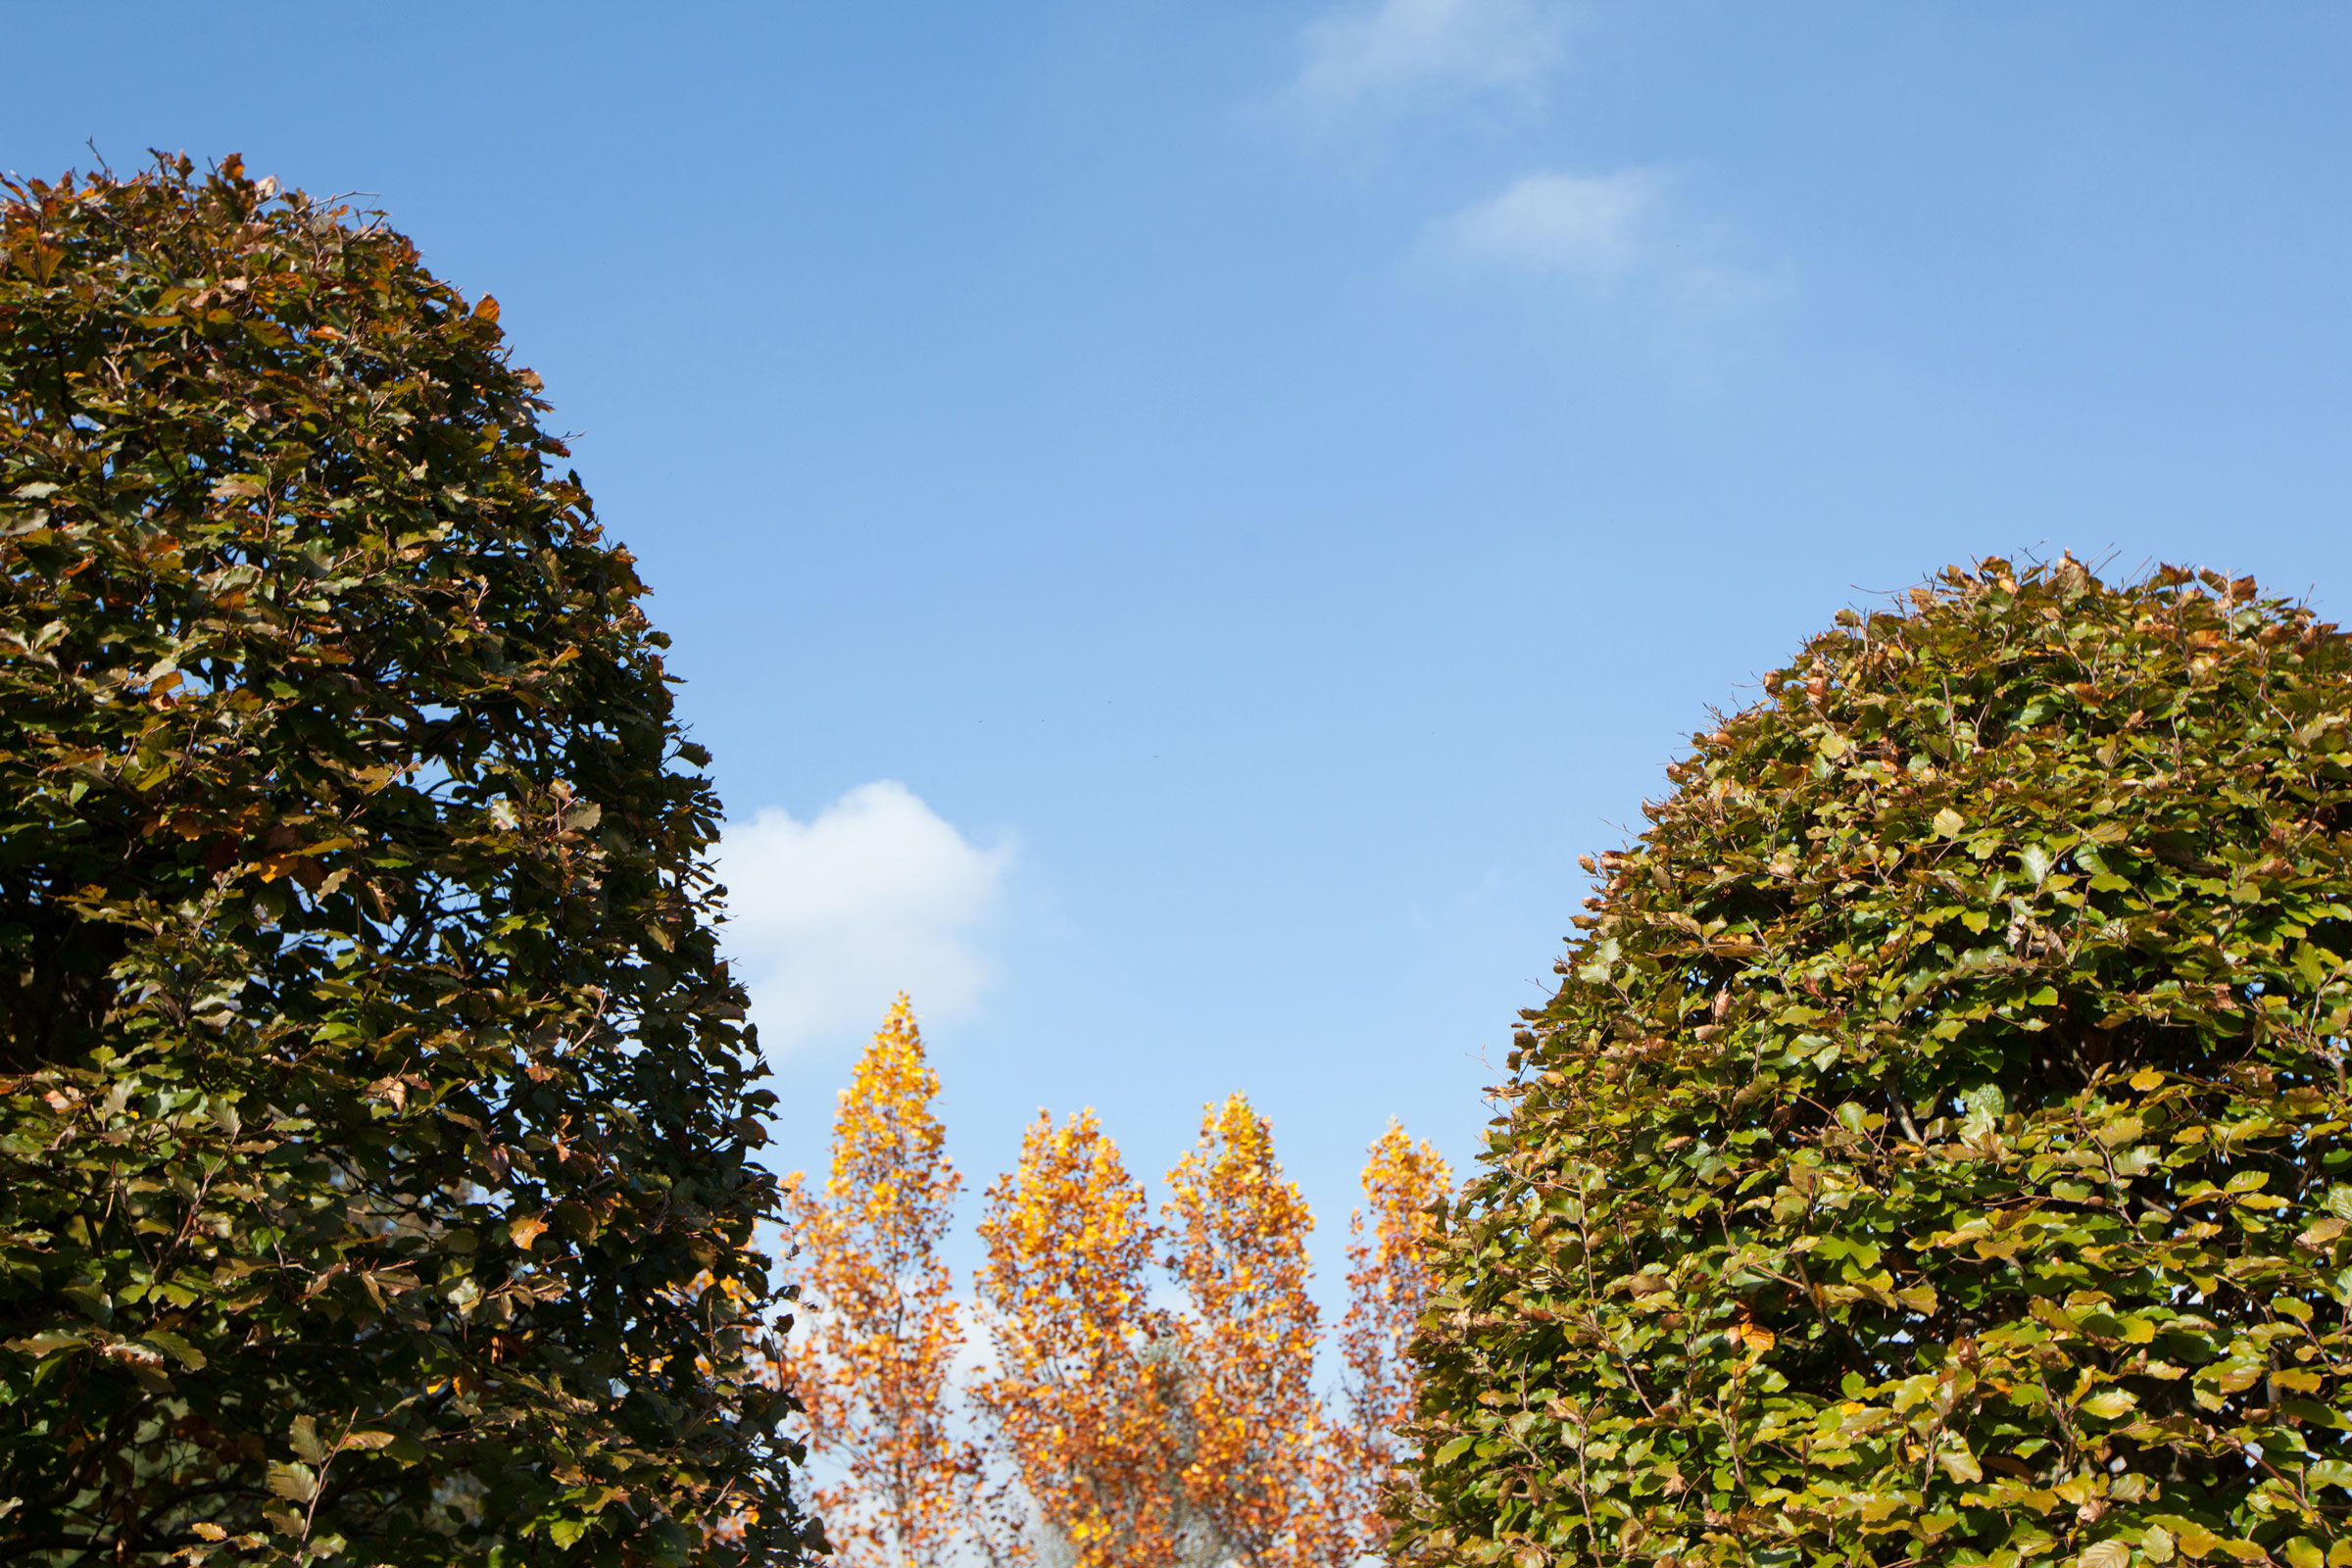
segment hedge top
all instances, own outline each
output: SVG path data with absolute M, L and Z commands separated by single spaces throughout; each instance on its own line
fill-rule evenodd
M 1638 844 L 1607 857 L 1553 1003 L 1528 1016 L 1483 1173 L 1451 1215 L 1446 1289 L 1426 1324 L 1421 1500 L 1398 1540 L 1416 1561 L 1736 1563 L 2166 1563 L 2177 1556 L 2350 1562 L 2352 1178 L 2343 1039 L 2352 1015 L 2352 648 L 2333 627 L 2241 580 L 2170 568 L 2112 587 L 2070 559 L 2018 569 L 1996 559 L 1913 591 L 1908 612 L 1845 612 L 1747 708 L 1701 736 Z

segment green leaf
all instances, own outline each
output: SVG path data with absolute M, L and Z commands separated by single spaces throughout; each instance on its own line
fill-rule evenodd
M 2082 1402 L 2081 1408 L 2086 1413 L 2104 1420 L 2117 1420 L 2136 1407 L 2136 1398 L 2131 1392 L 2118 1388 L 2109 1388 L 2092 1395 Z
M 44 1357 L 62 1350 L 82 1348 L 86 1343 L 85 1335 L 79 1331 L 47 1331 L 6 1342 L 6 1348 L 28 1356 Z
M 2352 1462 L 2333 1460 L 2317 1460 L 2308 1465 L 2305 1471 L 2306 1482 L 2313 1487 L 2331 1487 L 2347 1492 L 2352 1492 Z
M 111 1324 L 114 1319 L 113 1303 L 110 1297 L 103 1289 L 85 1284 L 77 1284 L 62 1288 L 58 1293 L 63 1298 L 72 1302 L 87 1316 L 102 1326 Z
M 308 1464 L 273 1462 L 268 1465 L 268 1484 L 270 1491 L 278 1496 L 294 1502 L 308 1503 L 318 1493 L 318 1475 Z

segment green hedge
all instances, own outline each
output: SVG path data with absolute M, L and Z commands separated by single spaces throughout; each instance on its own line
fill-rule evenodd
M 54 1563 L 642 1563 L 798 1553 L 779 1397 L 758 1384 L 756 1327 L 771 1293 L 747 1242 L 775 1186 L 756 1162 L 759 1058 L 713 939 L 716 802 L 672 715 L 668 679 L 628 553 L 607 542 L 539 416 L 538 378 L 508 362 L 493 301 L 461 298 L 391 229 L 248 178 L 234 161 L 205 175 L 178 159 L 138 177 L 13 186 L 0 206 L 0 1558 Z M 708 1531 L 756 1508 L 739 1549 Z
M 1766 699 L 1700 736 L 1638 844 L 1592 866 L 1601 880 L 1551 1004 L 1528 1016 L 1485 1166 L 1449 1220 L 1446 1292 L 1427 1322 L 1418 1498 L 1398 1544 L 1410 1562 L 1986 1564 L 2352 1561 L 2351 1163 L 2343 1040 L 2352 1014 L 2352 647 L 2305 609 L 2214 574 L 2172 569 L 2113 587 L 2069 561 L 1948 571 L 1900 612 L 1848 613 L 1765 683 Z

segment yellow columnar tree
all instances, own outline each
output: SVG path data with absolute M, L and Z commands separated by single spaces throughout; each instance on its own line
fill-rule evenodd
M 980 1232 L 987 1250 L 979 1286 L 995 1338 L 999 1367 L 975 1392 L 1012 1467 L 1051 1530 L 1065 1541 L 1076 1568 L 1164 1568 L 1181 1553 L 1176 1428 L 1169 1418 L 1176 1396 L 1168 1323 L 1148 1306 L 1149 1273 L 1160 1243 L 1143 1193 L 1090 1109 L 1058 1125 L 1044 1111 L 1025 1133 L 1017 1168 L 991 1188 Z
M 1198 1513 L 1212 1521 L 1224 1550 L 1250 1568 L 1287 1568 L 1334 1560 L 1337 1482 L 1313 1377 L 1319 1314 L 1306 1290 L 1311 1270 L 1305 1247 L 1313 1219 L 1296 1185 L 1286 1180 L 1274 1155 L 1270 1124 L 1239 1094 L 1208 1109 L 1198 1145 L 1170 1173 L 1168 1265 L 1191 1298 L 1193 1313 L 1182 1325 L 1190 1451 L 1183 1474 L 1185 1496 Z
M 938 1256 L 961 1181 L 944 1151 L 944 1130 L 930 1108 L 939 1089 L 906 996 L 901 995 L 858 1062 L 835 1120 L 830 1176 L 817 1192 L 798 1172 L 786 1180 L 785 1208 L 808 1312 L 781 1368 L 784 1384 L 805 1405 L 812 1451 L 843 1475 L 815 1496 L 829 1539 L 848 1563 L 895 1568 L 934 1568 L 948 1561 L 969 1514 L 981 1467 L 974 1446 L 958 1438 L 949 1415 L 949 1378 L 962 1335 L 948 1269 Z
M 1450 1169 L 1432 1143 L 1413 1141 L 1395 1120 L 1371 1147 L 1361 1180 L 1367 1206 L 1350 1214 L 1348 1304 L 1341 1336 L 1345 1377 L 1344 1418 L 1337 1425 L 1334 1446 L 1339 1461 L 1341 1525 L 1348 1557 L 1382 1550 L 1396 1510 L 1384 1506 L 1389 1490 L 1398 1483 L 1399 1431 L 1412 1416 L 1418 1379 L 1404 1353 L 1432 1293 L 1431 1250 L 1438 1221 L 1432 1207 L 1450 1193 Z

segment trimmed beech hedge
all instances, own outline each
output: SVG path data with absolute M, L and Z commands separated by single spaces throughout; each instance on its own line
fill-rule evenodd
M 1449 1218 L 1444 1293 L 1425 1325 L 1421 1460 L 1398 1548 L 1408 1562 L 1744 1564 L 2329 1563 L 2352 1563 L 2352 1167 L 2344 1036 L 2352 1030 L 2352 651 L 2334 627 L 2245 580 L 2172 568 L 2115 587 L 2073 562 L 1946 571 L 1899 612 L 1848 612 L 1765 684 L 1766 699 L 1700 736 L 1638 844 L 1607 857 L 1551 1004 L 1528 1016 L 1485 1166 Z
M 718 803 L 675 718 L 664 662 L 629 554 L 604 538 L 528 371 L 511 363 L 492 299 L 465 300 L 381 221 L 175 158 L 140 175 L 7 185 L 0 197 L 0 1560 L 62 1564 L 653 1564 L 801 1560 L 806 1540 L 760 1342 L 779 1297 L 748 1244 L 777 1190 L 755 1156 L 771 1095 L 715 939 Z

